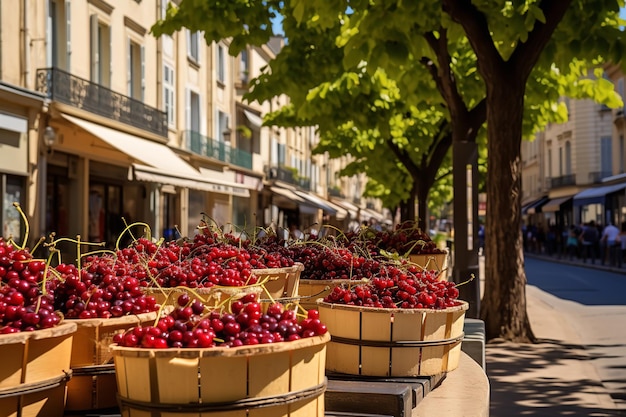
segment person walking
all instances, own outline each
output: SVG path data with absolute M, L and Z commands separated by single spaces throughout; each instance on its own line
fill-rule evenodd
M 579 237 L 582 243 L 582 251 L 583 263 L 586 263 L 587 258 L 591 258 L 591 263 L 595 265 L 595 259 L 597 255 L 596 250 L 599 238 L 599 233 L 595 223 L 596 222 L 592 220 L 584 225 L 583 229 Z
M 620 230 L 610 222 L 604 227 L 602 232 L 601 241 L 601 254 L 602 252 L 601 263 L 603 265 L 608 260 L 610 266 L 614 266 L 616 264 L 617 256 L 620 246 L 618 246 L 619 242 L 618 242 Z
M 576 225 L 571 225 L 569 229 L 568 234 L 566 241 L 566 253 L 570 261 L 579 256 L 579 242 Z

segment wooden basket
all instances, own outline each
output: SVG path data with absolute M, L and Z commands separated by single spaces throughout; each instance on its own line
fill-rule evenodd
M 224 304 L 230 299 L 238 299 L 249 293 L 254 293 L 264 300 L 287 298 L 293 298 L 298 296 L 300 276 L 304 268 L 303 264 L 297 263 L 290 267 L 261 269 L 253 269 L 252 272 L 262 284 L 257 284 L 238 287 L 216 286 L 204 288 L 190 288 L 182 286 L 171 288 L 156 288 L 148 287 L 143 290 L 148 294 L 154 296 L 158 304 L 167 305 L 174 305 L 179 295 L 186 292 L 192 299 L 197 299 L 210 307 L 216 307 Z M 271 301 L 265 301 L 263 305 L 265 309 Z
M 342 286 L 359 285 L 367 283 L 369 281 L 364 279 L 360 280 L 339 279 L 325 280 L 301 279 L 298 292 L 299 296 L 299 304 L 306 310 L 313 309 L 317 309 L 317 305 L 316 300 L 321 297 L 322 298 L 328 294 L 336 287 Z
M 0 389 L 0 411 L 2 416 L 11 417 L 64 417 L 64 412 L 65 390 L 67 380 L 69 379 L 71 372 L 69 372 L 65 375 L 61 375 L 47 380 L 26 384 L 20 384 L 13 388 Z
M 67 384 L 67 391 L 66 410 L 87 410 L 108 408 L 117 406 L 115 373 L 112 354 L 109 348 L 116 333 L 138 326 L 150 324 L 156 320 L 158 312 L 152 312 L 113 318 L 76 319 L 71 321 L 76 323 L 77 329 L 73 340 L 71 358 L 72 378 Z
M 409 261 L 426 270 L 431 270 L 439 272 L 438 279 L 443 281 L 448 280 L 449 274 L 449 255 L 446 249 L 445 253 L 435 254 L 409 254 Z
M 332 337 L 327 349 L 327 371 L 354 375 L 403 377 L 410 376 L 431 376 L 451 371 L 457 368 L 461 349 L 465 311 L 469 308 L 465 301 L 458 306 L 440 310 L 424 309 L 395 309 L 373 308 L 326 303 L 319 299 L 317 303 L 320 314 L 320 320 L 326 324 Z
M 34 384 L 56 378 L 64 377 L 70 370 L 70 362 L 73 336 L 77 329 L 77 324 L 66 321 L 52 328 L 11 334 L 0 335 L 0 357 L 5 359 L 0 369 L 0 390 L 7 389 L 16 389 L 22 384 Z
M 326 344 L 330 339 L 329 333 L 325 335 L 288 342 L 231 348 L 147 349 L 112 346 L 119 391 L 119 401 L 123 416 L 169 416 L 173 413 L 191 413 L 195 416 L 243 417 L 247 416 L 270 417 L 324 417 L 325 365 Z

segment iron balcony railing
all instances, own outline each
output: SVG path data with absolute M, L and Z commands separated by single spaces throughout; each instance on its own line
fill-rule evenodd
M 550 184 L 551 188 L 556 188 L 565 186 L 574 185 L 576 184 L 576 178 L 575 174 L 568 174 L 570 175 L 566 175 L 558 177 L 550 178 Z
M 343 198 L 344 196 L 340 189 L 335 187 L 328 187 L 327 190 L 329 196 L 338 197 L 339 197 Z
M 311 191 L 311 179 L 304 177 L 299 177 L 296 169 L 292 168 L 285 167 L 281 165 L 273 165 L 271 166 L 266 166 L 265 170 L 267 178 L 271 180 L 278 180 L 297 186 L 302 189 L 307 191 Z
M 119 121 L 138 128 L 166 137 L 168 132 L 166 113 L 155 108 L 149 106 L 138 100 L 117 93 L 106 87 L 73 75 L 57 68 L 45 68 L 37 70 L 36 90 L 47 96 L 51 100 L 67 104 L 113 120 Z
M 187 130 L 183 132 L 183 142 L 187 149 L 196 154 L 214 158 L 226 163 L 234 165 L 252 170 L 252 154 L 246 151 L 231 147 L 228 143 L 215 140 L 192 130 Z
M 612 172 L 608 171 L 600 171 L 598 172 L 590 172 L 589 175 L 589 182 L 592 183 L 597 183 L 601 181 L 602 179 L 613 175 Z

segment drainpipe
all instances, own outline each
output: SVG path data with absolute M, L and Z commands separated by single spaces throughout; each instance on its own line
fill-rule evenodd
M 23 82 L 24 88 L 29 89 L 29 67 L 30 63 L 29 54 L 30 52 L 29 47 L 29 43 L 28 36 L 29 38 L 28 15 L 28 0 L 23 0 L 22 5 L 22 31 L 23 53 L 22 64 L 23 62 L 22 72 L 24 81 Z

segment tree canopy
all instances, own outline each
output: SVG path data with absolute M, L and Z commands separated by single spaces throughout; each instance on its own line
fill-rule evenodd
M 601 65 L 608 62 L 621 63 L 624 39 L 618 12 L 623 0 L 504 1 L 452 0 L 418 2 L 347 0 L 330 2 L 233 0 L 226 2 L 184 1 L 168 10 L 167 18 L 153 26 L 153 33 L 171 33 L 183 27 L 202 31 L 208 43 L 229 38 L 231 54 L 235 55 L 248 45 L 262 45 L 272 36 L 271 20 L 280 14 L 288 41 L 265 73 L 254 81 L 250 99 L 266 100 L 279 93 L 288 95 L 293 105 L 291 112 L 276 117 L 275 122 L 286 122 L 318 125 L 328 153 L 354 153 L 357 162 L 380 156 L 383 145 L 398 158 L 384 170 L 367 171 L 376 184 L 385 185 L 385 173 L 406 171 L 411 175 L 410 164 L 420 167 L 431 146 L 441 137 L 441 127 L 448 122 L 451 144 L 475 142 L 487 122 L 487 263 L 485 296 L 481 311 L 489 336 L 521 341 L 533 339 L 525 312 L 525 277 L 519 227 L 521 179 L 520 144 L 523 137 L 529 137 L 550 122 L 566 121 L 566 107 L 558 102 L 560 97 L 591 98 L 613 107 L 622 105 L 611 84 L 602 78 Z M 408 190 L 399 188 L 390 193 L 389 200 L 400 199 Z M 445 156 L 429 171 L 432 178 L 442 167 Z

